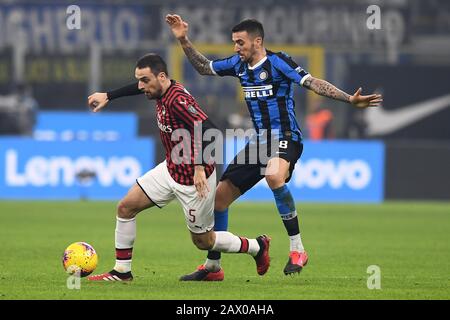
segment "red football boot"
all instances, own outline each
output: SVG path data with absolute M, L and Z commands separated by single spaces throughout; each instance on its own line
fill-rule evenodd
M 289 255 L 289 259 L 284 269 L 284 274 L 286 275 L 295 273 L 299 273 L 306 265 L 308 261 L 308 256 L 306 252 L 291 251 Z
M 207 271 L 204 265 L 201 265 L 197 267 L 197 270 L 190 274 L 185 275 L 181 277 L 180 276 L 180 281 L 223 281 L 224 277 L 224 273 L 223 269 L 218 270 L 220 271 L 214 272 Z
M 257 268 L 257 273 L 260 275 L 264 275 L 268 270 L 270 266 L 269 247 L 271 238 L 266 235 L 262 235 L 256 238 L 260 246 L 260 249 L 258 253 L 254 258 L 256 262 Z
M 112 271 L 101 274 L 89 276 L 87 279 L 90 281 L 118 281 L 129 282 L 133 280 L 133 276 L 132 276 L 131 272 L 122 273 L 115 271 L 117 270 L 112 270 Z

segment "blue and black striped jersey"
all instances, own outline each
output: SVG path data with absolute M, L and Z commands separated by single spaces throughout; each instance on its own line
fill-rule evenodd
M 238 77 L 244 92 L 245 99 L 256 130 L 259 132 L 263 129 L 267 129 L 270 135 L 271 130 L 277 129 L 279 133 L 279 139 L 287 138 L 297 141 L 302 140 L 302 135 L 300 127 L 296 119 L 294 98 L 293 97 L 293 85 L 296 84 L 302 85 L 305 80 L 311 75 L 297 65 L 288 55 L 283 52 L 276 53 L 266 50 L 267 56 L 251 68 L 247 63 L 242 61 L 237 53 L 229 58 L 216 60 L 211 62 L 211 70 L 216 74 L 220 76 L 231 76 Z

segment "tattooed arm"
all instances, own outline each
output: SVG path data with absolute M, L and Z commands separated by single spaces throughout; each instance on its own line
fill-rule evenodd
M 350 95 L 335 87 L 335 86 L 324 80 L 315 78 L 310 76 L 304 81 L 303 86 L 316 93 L 316 94 L 345 102 L 350 103 Z
M 166 21 L 171 28 L 173 34 L 179 41 L 187 57 L 195 69 L 202 75 L 214 75 L 214 73 L 211 69 L 210 65 L 210 61 L 198 51 L 194 47 L 187 37 L 188 28 L 188 24 L 184 21 L 183 21 L 179 15 L 174 15 L 170 14 L 166 16 Z
M 349 103 L 357 107 L 365 108 L 366 107 L 379 106 L 383 100 L 381 95 L 375 94 L 364 96 L 360 95 L 363 88 L 358 89 L 353 96 L 349 95 L 328 82 L 327 81 L 310 76 L 303 82 L 303 86 L 312 91 L 322 96 L 328 97 L 337 100 Z
M 197 71 L 202 75 L 215 75 L 211 69 L 210 65 L 211 61 L 209 60 L 197 50 L 189 40 L 188 38 L 179 40 L 182 47 L 186 55 L 190 62 Z

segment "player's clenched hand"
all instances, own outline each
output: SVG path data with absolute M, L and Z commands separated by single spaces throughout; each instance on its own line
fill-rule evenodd
M 361 95 L 362 88 L 359 88 L 355 93 L 354 95 L 350 97 L 350 103 L 356 106 L 361 108 L 372 107 L 380 106 L 380 105 L 383 100 L 381 95 L 379 94 L 366 95 L 366 96 Z
M 97 112 L 101 110 L 102 108 L 106 106 L 109 101 L 106 93 L 100 93 L 96 92 L 88 97 L 88 104 L 90 108 L 91 108 L 93 112 Z
M 188 29 L 188 23 L 182 20 L 182 19 L 179 15 L 173 14 L 168 14 L 166 17 L 166 21 L 169 25 L 175 37 L 179 40 L 185 39 L 187 37 Z
M 203 166 L 197 165 L 199 166 L 195 166 L 194 179 L 194 184 L 196 188 L 198 194 L 200 198 L 206 198 L 208 192 L 210 191 L 206 176 L 206 174 Z

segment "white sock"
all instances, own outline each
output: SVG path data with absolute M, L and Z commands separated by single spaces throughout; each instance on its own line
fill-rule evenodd
M 117 217 L 115 233 L 115 245 L 117 249 L 125 249 L 133 247 L 136 236 L 136 218 L 129 219 L 125 219 Z
M 207 270 L 211 272 L 216 272 L 220 270 L 221 269 L 220 260 L 221 259 L 216 260 L 208 259 L 207 258 L 204 264 L 204 265 Z
M 243 241 L 248 241 L 248 249 L 243 252 L 248 253 L 253 256 L 254 256 L 259 252 L 260 248 L 258 243 L 256 239 L 241 238 L 229 232 L 223 231 L 216 231 L 216 240 L 212 249 L 210 250 L 215 251 L 231 253 L 236 253 L 240 252 L 241 246 L 243 245 Z
M 132 249 L 133 247 L 136 236 L 136 218 L 129 219 L 125 219 L 117 217 L 115 233 L 115 238 L 116 256 L 118 249 Z M 132 260 L 130 251 L 130 259 L 116 259 L 116 263 L 113 269 L 119 272 L 127 272 L 131 271 L 131 264 Z
M 258 243 L 256 239 L 248 239 L 249 244 L 248 253 L 253 256 L 256 256 L 260 249 L 259 243 Z
M 300 233 L 298 234 L 293 236 L 289 236 L 290 240 L 290 251 L 294 251 L 303 252 L 305 251 L 303 246 L 301 238 Z
M 215 242 L 211 251 L 215 251 L 224 252 L 234 253 L 239 252 L 241 245 L 241 241 L 239 237 L 229 232 L 225 231 L 216 231 L 215 234 L 216 237 Z
M 116 260 L 116 261 L 115 265 L 113 269 L 121 273 L 131 272 L 131 266 L 132 260 Z

